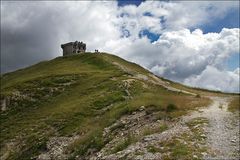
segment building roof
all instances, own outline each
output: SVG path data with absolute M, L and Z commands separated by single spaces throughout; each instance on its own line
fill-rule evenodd
M 79 44 L 80 43 L 82 45 L 86 46 L 86 44 L 82 42 L 74 41 L 76 42 L 71 42 L 64 44 L 61 45 L 61 48 L 64 48 L 66 46 L 71 46 L 77 43 Z

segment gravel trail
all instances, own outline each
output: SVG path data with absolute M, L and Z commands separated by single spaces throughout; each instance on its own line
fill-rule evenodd
M 193 112 L 191 116 L 185 117 L 185 120 L 197 117 L 204 117 L 208 119 L 209 121 L 209 125 L 204 128 L 207 133 L 207 145 L 211 148 L 212 152 L 211 156 L 210 154 L 203 158 L 206 159 L 227 159 L 225 160 L 234 159 L 238 159 L 240 158 L 239 153 L 239 114 L 237 113 L 232 113 L 227 110 L 229 101 L 230 100 L 229 98 L 215 97 L 210 97 L 213 101 L 213 102 L 209 107 L 201 109 L 197 112 Z
M 110 155 L 105 153 L 108 149 L 108 147 L 104 148 L 94 156 L 91 158 L 92 160 L 101 159 L 111 160 L 114 159 L 123 159 L 127 157 L 129 159 L 163 159 L 162 153 L 152 153 L 148 152 L 147 147 L 150 146 L 158 146 L 160 142 L 171 140 L 175 136 L 190 132 L 190 128 L 186 124 L 190 122 L 196 118 L 204 118 L 208 120 L 208 124 L 202 126 L 205 134 L 206 140 L 206 145 L 208 149 L 208 153 L 203 154 L 203 159 L 210 160 L 216 159 L 219 160 L 231 160 L 240 159 L 239 152 L 239 114 L 230 112 L 227 109 L 231 98 L 221 97 L 210 97 L 213 102 L 207 107 L 202 108 L 197 111 L 191 112 L 191 113 L 180 118 L 179 121 L 170 124 L 169 129 L 159 133 L 155 133 L 150 135 L 145 136 L 140 140 L 136 143 L 131 144 L 126 148 L 116 153 Z M 144 155 L 139 155 L 136 157 L 134 157 L 136 152 L 140 152 Z M 193 143 L 196 139 L 192 139 Z M 133 118 L 134 116 L 130 117 Z

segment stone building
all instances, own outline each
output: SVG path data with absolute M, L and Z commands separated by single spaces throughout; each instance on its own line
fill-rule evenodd
M 86 44 L 82 42 L 74 41 L 76 42 L 71 42 L 64 44 L 61 45 L 61 47 L 63 50 L 63 56 L 65 56 L 71 54 L 84 53 L 86 50 Z

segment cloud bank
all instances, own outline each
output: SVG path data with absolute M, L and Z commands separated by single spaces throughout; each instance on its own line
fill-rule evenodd
M 119 7 L 115 1 L 107 2 L 81 2 L 2 2 L 1 9 L 1 72 L 11 71 L 40 61 L 50 59 L 62 55 L 61 51 L 60 44 L 70 41 L 80 40 L 86 42 L 88 51 L 92 51 L 95 49 L 112 53 L 143 66 L 158 75 L 192 86 L 231 92 L 239 92 L 239 67 L 232 71 L 227 70 L 227 62 L 228 58 L 235 54 L 239 54 L 239 28 L 223 28 L 219 33 L 202 33 L 201 26 L 213 23 L 213 19 L 222 19 L 229 11 L 238 10 L 238 2 L 166 2 L 149 1 L 143 2 L 138 6 L 130 5 Z

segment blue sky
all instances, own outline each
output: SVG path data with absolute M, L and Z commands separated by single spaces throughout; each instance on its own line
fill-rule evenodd
M 201 29 L 203 32 L 204 33 L 215 32 L 219 33 L 223 28 L 240 28 L 239 17 L 239 9 L 235 9 L 237 10 L 232 10 L 228 12 L 224 16 L 217 19 L 215 19 L 210 23 L 198 26 L 199 27 L 191 28 L 188 29 L 193 30 L 197 28 Z M 234 53 L 227 61 L 227 69 L 232 71 L 239 67 L 239 53 Z M 159 34 L 155 34 L 147 30 L 143 30 L 139 35 L 140 37 L 147 36 L 150 40 L 152 42 L 157 41 L 160 36 Z M 134 5 L 139 6 L 145 0 L 131 0 L 133 1 L 125 0 L 118 0 L 118 6 L 122 6 L 121 7 L 128 5 Z
M 239 10 L 233 10 L 229 12 L 224 16 L 226 17 L 220 18 L 218 19 L 213 21 L 208 25 L 200 26 L 199 28 L 203 30 L 204 33 L 213 32 L 219 32 L 223 29 L 221 28 L 238 28 L 240 27 L 239 20 Z M 228 69 L 232 71 L 239 67 L 239 53 L 235 53 L 228 59 L 227 64 Z
M 208 25 L 200 26 L 200 27 L 203 31 L 204 33 L 211 32 L 219 32 L 223 29 L 221 28 L 238 28 L 240 27 L 239 20 L 239 10 L 232 10 L 228 12 L 225 16 L 225 17 L 217 19 L 213 21 L 209 24 Z
M 232 71 L 236 69 L 236 68 L 240 66 L 240 54 L 239 53 L 235 53 L 237 54 L 234 54 L 228 59 L 227 64 L 228 70 Z
M 225 15 L 225 17 L 217 19 L 217 20 L 212 21 L 209 25 L 202 26 L 198 27 L 202 29 L 204 33 L 213 32 L 219 32 L 223 29 L 221 28 L 240 28 L 239 17 L 239 10 L 233 10 L 229 12 Z M 239 63 L 240 59 L 239 57 L 239 53 L 235 53 L 228 59 L 227 64 L 228 69 L 232 71 L 239 67 Z
M 132 5 L 136 5 L 137 6 L 141 4 L 141 2 L 145 1 L 143 0 L 130 0 L 132 1 L 128 0 L 118 0 L 118 6 Z

